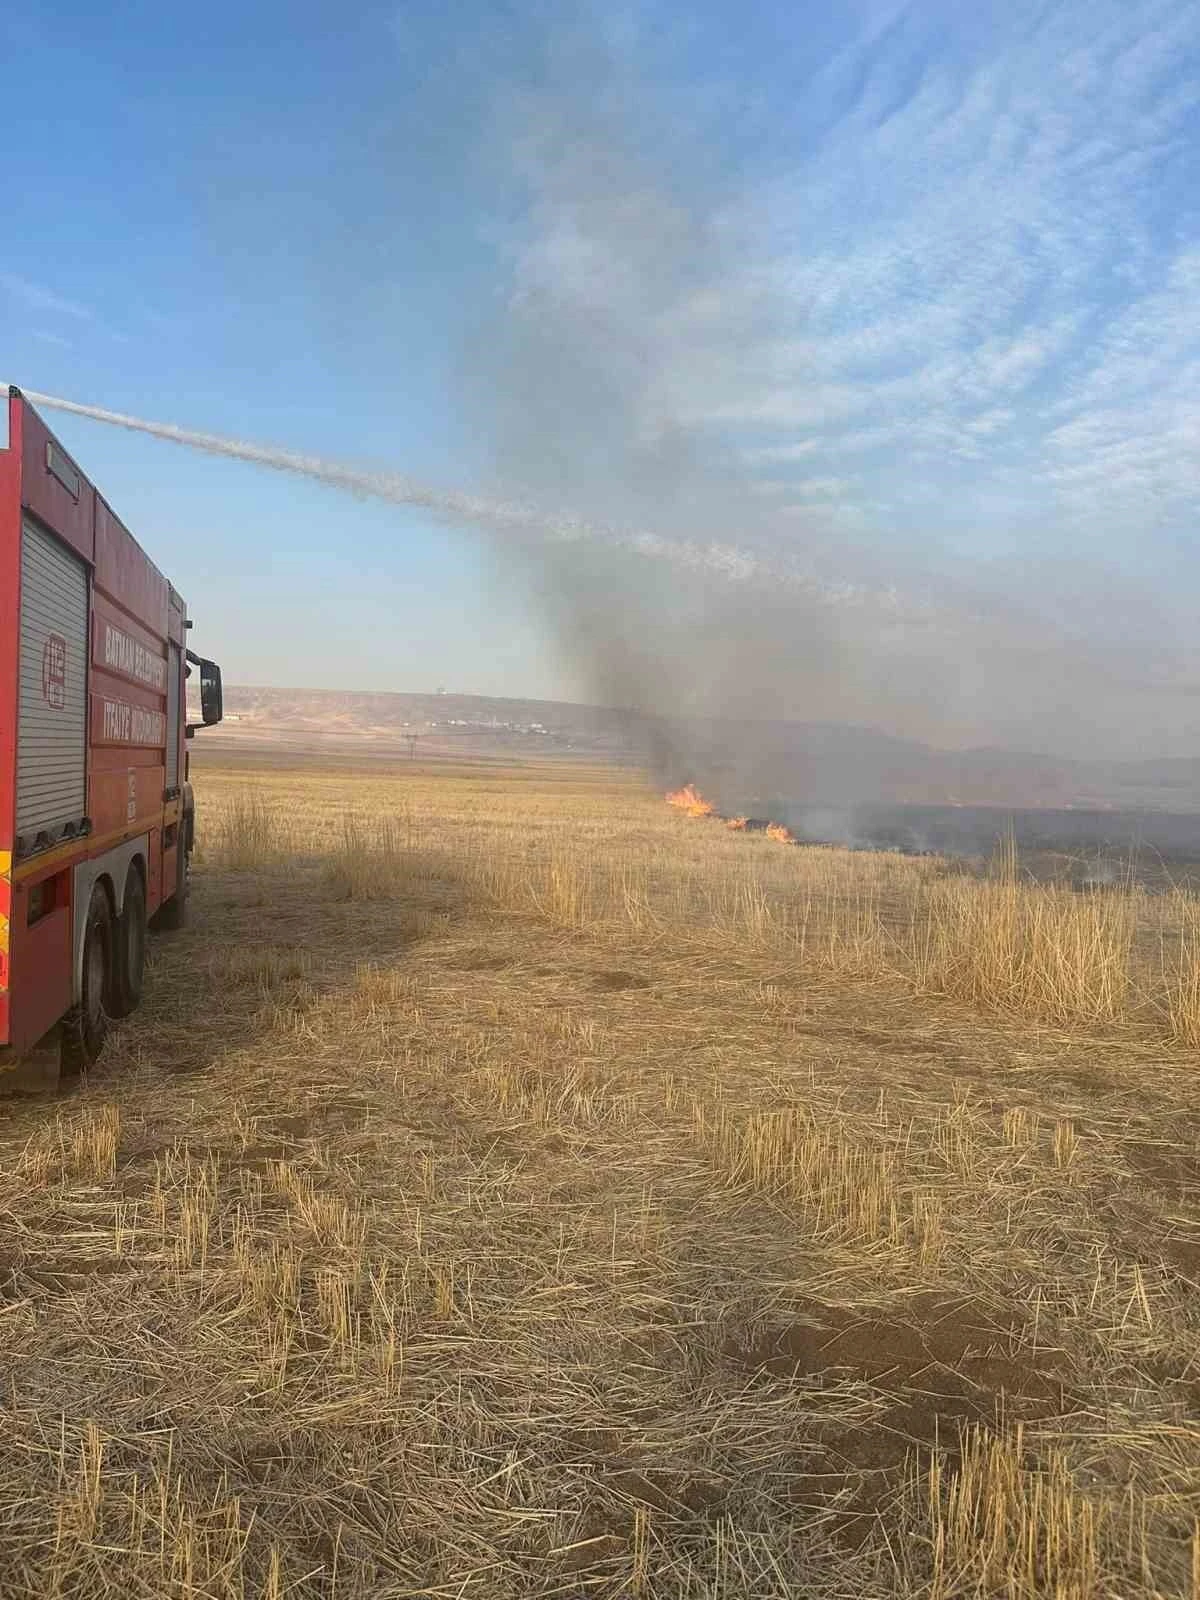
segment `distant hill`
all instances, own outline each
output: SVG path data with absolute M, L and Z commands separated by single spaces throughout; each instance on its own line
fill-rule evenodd
M 560 702 L 435 693 L 419 694 L 225 686 L 225 725 L 205 735 L 205 747 L 253 746 L 406 755 L 413 749 L 420 757 L 563 758 L 633 762 L 655 758 L 664 781 L 694 780 L 707 785 L 721 803 L 732 807 L 786 800 L 839 805 L 856 802 L 1066 809 L 1200 811 L 1200 758 L 1131 762 L 1075 761 L 988 748 L 951 752 L 874 730 L 838 724 L 689 722 L 664 727 L 632 713 Z
M 552 755 L 614 759 L 631 758 L 639 743 L 629 730 L 639 721 L 626 713 L 565 703 L 437 693 L 416 694 L 312 689 L 273 689 L 226 684 L 224 691 L 225 723 L 207 735 L 207 742 L 370 749 L 377 754 L 392 750 L 408 753 L 412 739 L 421 755 Z

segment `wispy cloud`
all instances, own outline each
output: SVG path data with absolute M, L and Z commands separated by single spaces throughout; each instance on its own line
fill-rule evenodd
M 806 83 L 804 124 L 792 117 L 796 86 L 722 85 L 720 134 L 694 123 L 693 101 L 643 96 L 643 64 L 570 42 L 545 79 L 556 87 L 510 99 L 510 155 L 528 204 L 511 237 L 512 317 L 497 378 L 502 465 L 569 497 L 623 499 L 660 526 L 761 540 L 835 582 L 870 575 L 936 601 L 912 614 L 940 617 L 942 659 L 927 681 L 990 729 L 1018 730 L 1047 696 L 1047 651 L 1067 650 L 1045 725 L 1095 724 L 1083 701 L 1149 649 L 1175 649 L 1175 679 L 1193 681 L 1200 659 L 1184 631 L 1177 589 L 1133 581 L 1200 516 L 1200 212 L 1194 191 L 1200 105 L 1200 0 L 1025 4 L 972 15 L 936 4 L 863 8 L 858 32 Z M 772 136 L 718 181 L 725 128 L 738 128 L 738 94 Z M 849 672 L 891 687 L 866 638 Z M 1152 713 L 1113 692 L 1111 724 Z
M 79 302 L 61 295 L 52 289 L 9 272 L 0 272 L 0 290 L 31 311 L 54 314 L 79 321 L 95 321 L 93 310 Z
M 787 466 L 797 473 L 793 500 L 807 499 L 802 479 L 830 484 L 847 508 L 906 497 L 939 524 L 970 520 L 980 505 L 1009 542 L 1041 544 L 1059 528 L 1068 539 L 1080 516 L 1130 514 L 1141 496 L 1157 511 L 1200 507 L 1197 453 L 1185 443 L 1200 414 L 1200 212 L 1192 195 L 1200 88 L 1200 5 L 1159 0 L 1138 6 L 1106 0 L 1053 7 L 1031 23 L 1023 8 L 956 39 L 935 10 L 885 8 L 825 71 L 858 87 L 809 143 L 773 153 L 771 170 L 748 174 L 738 197 L 704 217 L 611 158 L 606 184 L 581 186 L 576 165 L 594 154 L 528 134 L 522 157 L 535 197 L 517 288 L 575 308 L 609 341 L 613 382 L 627 383 L 640 413 L 731 449 L 744 471 L 776 481 Z M 680 244 L 693 235 L 695 271 L 679 271 Z

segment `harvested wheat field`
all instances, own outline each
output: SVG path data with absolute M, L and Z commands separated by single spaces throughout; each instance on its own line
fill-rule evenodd
M 939 862 L 792 848 L 672 810 L 629 777 L 580 768 L 218 768 L 200 750 L 198 872 L 190 929 L 155 941 L 146 1002 L 81 1088 L 7 1099 L 0 1109 L 1 1594 L 74 1597 L 663 1596 L 1200 1597 L 1200 985 L 1193 901 L 1027 887 L 1010 862 L 984 883 Z

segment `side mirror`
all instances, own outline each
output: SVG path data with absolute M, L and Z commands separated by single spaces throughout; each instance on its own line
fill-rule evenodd
M 201 713 L 204 726 L 210 726 L 220 723 L 223 715 L 221 668 L 214 662 L 201 659 L 200 667 Z
M 198 726 L 211 726 L 221 722 L 223 714 L 221 669 L 216 663 L 198 656 L 189 650 L 185 652 L 188 664 L 187 676 L 191 676 L 191 666 L 199 667 L 200 673 L 201 725 L 188 724 L 185 731 L 189 740 Z

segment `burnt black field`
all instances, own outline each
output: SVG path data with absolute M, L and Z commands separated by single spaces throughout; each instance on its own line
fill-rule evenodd
M 1200 815 L 1149 811 L 1014 809 L 955 806 L 863 805 L 840 807 L 776 804 L 774 811 L 802 842 L 836 844 L 856 849 L 893 850 L 911 854 L 929 853 L 978 860 L 990 858 L 1011 830 L 1021 857 L 1051 856 L 1078 863 L 1079 868 L 1131 869 L 1139 880 L 1150 883 L 1166 874 L 1189 877 L 1200 868 Z

